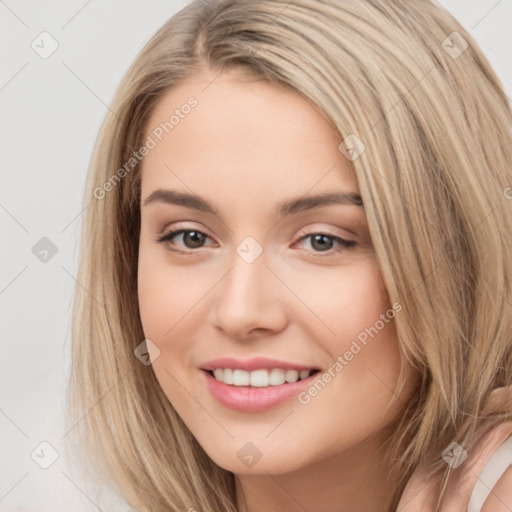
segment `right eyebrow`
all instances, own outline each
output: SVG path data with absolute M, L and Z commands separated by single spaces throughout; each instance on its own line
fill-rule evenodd
M 206 201 L 198 196 L 187 193 L 163 189 L 157 189 L 145 199 L 143 204 L 145 205 L 156 202 L 162 202 L 168 204 L 173 204 L 186 207 L 191 208 L 218 216 L 219 212 L 211 205 Z

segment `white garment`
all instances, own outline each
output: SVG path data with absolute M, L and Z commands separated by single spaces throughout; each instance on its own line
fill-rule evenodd
M 500 445 L 486 464 L 481 472 L 471 495 L 467 510 L 467 512 L 481 512 L 483 506 L 491 491 L 498 481 L 512 464 L 512 435 L 507 440 Z

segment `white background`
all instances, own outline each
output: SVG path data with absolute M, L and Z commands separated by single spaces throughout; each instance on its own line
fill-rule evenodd
M 0 76 L 2 185 L 0 199 L 2 266 L 0 278 L 1 319 L 0 426 L 0 512 L 102 510 L 126 512 L 129 507 L 111 493 L 99 496 L 98 489 L 73 472 L 66 462 L 62 446 L 61 405 L 69 362 L 70 322 L 79 241 L 80 215 L 87 165 L 97 132 L 119 81 L 133 59 L 151 36 L 166 20 L 188 3 L 184 0 L 117 1 L 81 0 L 47 2 L 0 0 L 0 47 L 2 54 L 2 72 Z M 512 0 L 442 0 L 443 4 L 474 37 L 503 81 L 508 96 L 512 99 Z M 60 46 L 48 59 L 42 59 L 30 46 L 42 31 L 48 31 Z M 57 253 L 44 264 L 32 252 L 32 247 L 43 237 L 48 237 L 57 248 Z M 37 448 L 44 441 L 50 442 L 60 456 L 48 469 L 41 469 L 30 456 L 35 449 L 41 461 L 52 453 L 47 447 Z

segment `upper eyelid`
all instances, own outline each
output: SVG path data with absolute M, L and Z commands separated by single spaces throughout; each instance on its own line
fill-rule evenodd
M 293 243 L 296 243 L 306 238 L 319 234 L 335 239 L 340 239 L 349 242 L 356 243 L 355 240 L 351 240 L 343 235 L 338 235 L 331 232 L 327 229 L 323 229 L 319 228 L 315 230 L 316 229 L 310 228 L 307 232 L 305 228 L 301 230 L 300 229 L 297 240 Z M 163 232 L 163 233 L 157 237 L 157 241 L 166 241 L 161 239 L 163 239 L 171 235 L 172 235 L 172 238 L 176 237 L 185 232 L 197 231 L 201 233 L 212 240 L 214 239 L 206 232 L 201 229 L 190 227 L 182 227 L 178 226 Z
M 201 233 L 207 236 L 208 238 L 213 239 L 214 237 L 209 234 L 207 230 L 200 228 L 182 226 L 178 225 L 171 228 L 165 229 L 155 238 L 160 239 L 171 234 L 177 235 L 182 233 L 178 232 L 183 232 L 196 231 Z
M 159 238 L 167 235 L 174 232 L 181 231 L 197 231 L 202 233 L 206 235 L 211 238 L 215 238 L 211 235 L 210 235 L 207 229 L 202 227 L 197 228 L 186 225 L 182 225 L 178 222 L 172 224 L 173 228 L 166 228 L 162 229 L 158 237 Z M 329 236 L 343 238 L 345 237 L 345 235 L 332 233 L 333 228 L 300 228 L 298 236 L 302 236 L 306 235 L 323 233 Z M 348 236 L 357 236 L 356 233 L 351 232 L 350 230 L 346 230 L 351 234 Z

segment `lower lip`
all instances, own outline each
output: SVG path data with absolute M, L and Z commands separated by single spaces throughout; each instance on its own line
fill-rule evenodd
M 212 394 L 220 403 L 229 408 L 245 412 L 258 412 L 266 410 L 276 406 L 298 395 L 301 390 L 309 385 L 317 377 L 316 373 L 303 380 L 298 381 L 294 383 L 288 383 L 280 385 L 264 387 L 238 386 L 228 385 L 218 380 L 205 370 L 200 370 L 206 379 L 207 386 Z

